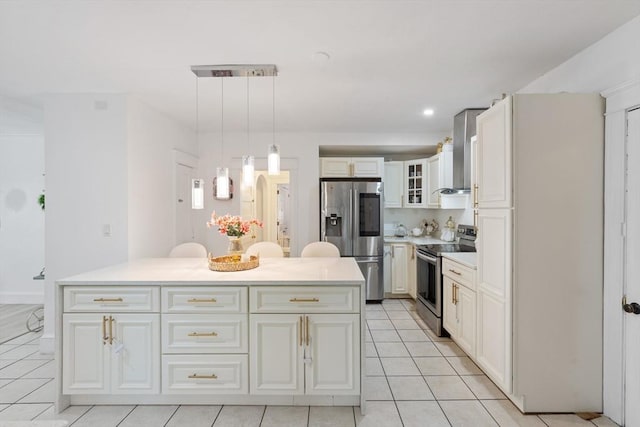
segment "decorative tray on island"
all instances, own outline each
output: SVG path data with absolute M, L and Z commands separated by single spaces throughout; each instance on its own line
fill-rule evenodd
M 208 258 L 209 269 L 213 271 L 231 272 L 247 270 L 255 268 L 259 266 L 259 257 L 254 255 L 248 256 L 243 256 L 239 254 L 235 255 L 229 255 L 214 257 L 209 253 Z

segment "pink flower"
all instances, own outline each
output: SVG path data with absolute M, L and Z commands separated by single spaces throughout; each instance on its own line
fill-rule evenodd
M 211 215 L 211 221 L 207 221 L 207 227 L 217 226 L 218 230 L 221 234 L 236 237 L 241 237 L 250 231 L 252 226 L 255 225 L 259 227 L 263 227 L 263 223 L 255 219 L 244 220 L 239 216 L 232 216 L 228 214 L 221 217 L 217 217 L 214 210 Z

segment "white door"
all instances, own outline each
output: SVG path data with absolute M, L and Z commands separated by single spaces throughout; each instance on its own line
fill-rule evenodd
M 455 298 L 456 293 L 455 288 L 456 284 L 449 277 L 443 276 L 443 307 L 442 305 L 443 326 L 452 337 L 456 337 L 458 328 L 457 321 L 457 306 Z
M 640 304 L 640 265 L 638 261 L 640 257 L 640 108 L 628 113 L 627 158 L 626 219 L 627 227 L 625 263 L 625 282 L 627 302 Z M 640 364 L 640 314 L 629 313 L 624 316 L 625 322 L 625 349 L 625 426 L 630 427 L 640 427 Z
M 317 314 L 307 316 L 309 324 L 305 348 L 306 393 L 331 395 L 344 394 L 354 395 L 359 393 L 360 354 L 358 350 L 360 346 L 360 314 Z
M 478 200 L 480 208 L 511 208 L 511 152 L 512 142 L 511 127 L 512 107 L 511 96 L 495 105 L 477 117 L 477 154 Z
M 302 363 L 303 350 L 302 333 L 302 325 L 303 315 L 293 314 L 251 314 L 250 319 L 250 394 L 302 394 L 304 390 L 304 367 Z
M 458 285 L 456 292 L 456 296 L 458 311 L 458 320 L 457 343 L 470 357 L 475 357 L 476 323 L 476 293 L 464 286 Z
M 90 313 L 92 314 L 63 314 L 63 321 L 63 362 L 63 394 L 106 394 L 110 392 L 109 379 L 109 358 L 110 350 L 108 342 L 102 338 L 108 335 L 106 322 L 108 317 L 101 314 Z
M 175 194 L 175 221 L 176 244 L 193 241 L 195 237 L 192 220 L 191 197 L 191 181 L 194 176 L 193 168 L 182 164 L 175 164 L 176 171 Z
M 445 186 L 440 184 L 440 177 L 441 173 L 440 168 L 440 155 L 437 155 L 427 159 L 428 182 L 427 183 L 428 188 L 427 192 L 428 202 L 427 208 L 440 208 L 440 193 L 435 190 Z
M 401 208 L 403 203 L 404 173 L 404 163 L 400 161 L 396 161 L 392 162 L 388 162 L 384 163 L 384 200 L 385 208 Z
M 112 314 L 113 322 L 112 328 L 113 332 L 111 347 L 111 394 L 157 394 L 160 390 L 160 321 L 159 314 Z
M 392 255 L 391 266 L 392 282 L 392 293 L 397 294 L 404 294 L 408 293 L 407 251 L 407 245 L 403 244 L 391 244 Z

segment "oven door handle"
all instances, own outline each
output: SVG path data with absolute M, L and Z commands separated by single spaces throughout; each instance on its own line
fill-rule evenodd
M 425 255 L 420 252 L 416 251 L 416 256 L 420 259 L 433 263 L 437 263 L 437 258 L 433 257 L 430 257 Z

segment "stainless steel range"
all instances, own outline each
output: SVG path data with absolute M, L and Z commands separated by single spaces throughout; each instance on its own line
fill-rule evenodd
M 468 225 L 459 225 L 457 231 L 460 243 L 420 245 L 416 247 L 417 265 L 417 299 L 416 308 L 419 315 L 438 336 L 446 336 L 446 332 L 442 327 L 442 254 L 456 252 L 475 252 L 476 227 Z

